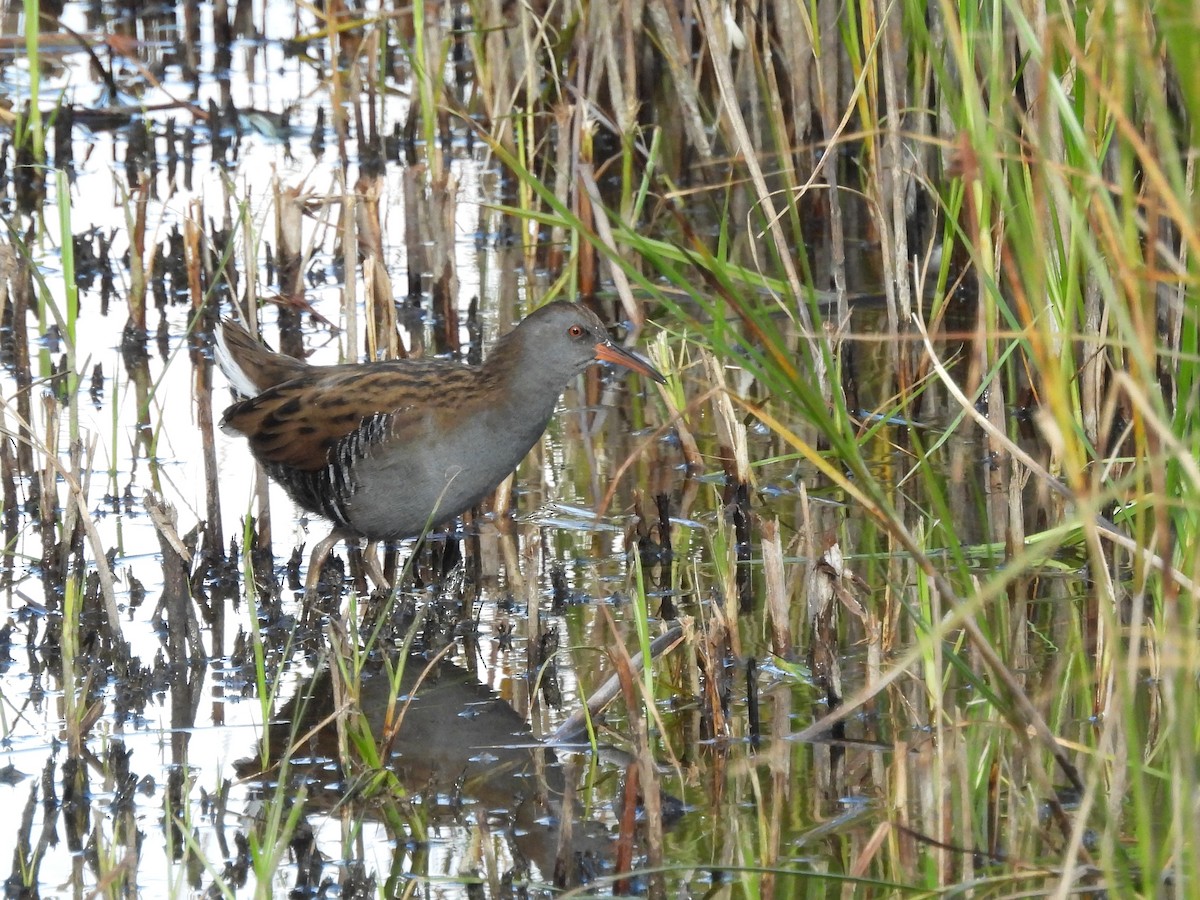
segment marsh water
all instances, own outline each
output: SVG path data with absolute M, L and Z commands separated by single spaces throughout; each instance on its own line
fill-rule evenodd
M 326 524 L 306 516 L 259 473 L 244 443 L 214 426 L 233 394 L 211 362 L 211 325 L 238 304 L 259 309 L 266 341 L 322 363 L 357 358 L 382 322 L 410 353 L 477 354 L 558 286 L 553 259 L 571 251 L 535 222 L 512 214 L 512 180 L 466 120 L 450 120 L 438 134 L 446 177 L 431 185 L 411 125 L 415 89 L 407 49 L 393 44 L 377 53 L 381 142 L 366 154 L 361 121 L 334 127 L 345 97 L 331 95 L 327 70 L 343 64 L 311 10 L 273 1 L 141 12 L 120 4 L 65 3 L 60 28 L 44 23 L 37 65 L 25 56 L 23 8 L 5 5 L 0 87 L 13 116 L 5 133 L 3 215 L 8 226 L 3 347 L 6 557 L 0 686 L 0 851 L 9 895 L 500 896 L 582 885 L 601 892 L 750 895 L 768 872 L 779 894 L 823 893 L 875 851 L 882 823 L 941 815 L 917 789 L 925 767 L 945 760 L 921 724 L 922 686 L 901 690 L 892 702 L 909 713 L 892 718 L 884 701 L 815 741 L 794 737 L 879 668 L 858 638 L 883 624 L 844 597 L 847 636 L 814 653 L 771 644 L 765 617 L 761 521 L 780 521 L 785 583 L 802 620 L 799 559 L 807 545 L 827 553 L 830 570 L 855 563 L 830 541 L 871 528 L 854 514 L 841 526 L 843 502 L 777 437 L 739 412 L 753 477 L 738 493 L 710 393 L 714 376 L 690 350 L 681 326 L 653 308 L 638 336 L 693 400 L 678 420 L 649 383 L 596 370 L 568 389 L 548 434 L 516 473 L 509 509 L 492 503 L 441 535 L 387 551 L 401 590 L 391 600 L 372 591 L 355 556 L 339 546 L 317 603 L 305 603 L 300 583 Z M 614 651 L 678 628 L 689 640 L 720 617 L 754 622 L 705 668 L 685 648 L 654 663 L 649 745 L 656 749 L 662 852 L 650 848 L 636 749 L 620 702 L 546 749 L 602 682 L 625 665 Z M 987 459 L 981 447 L 959 439 L 944 456 L 962 529 L 986 545 Z M 15 137 L 32 101 L 54 120 L 48 170 L 22 171 Z M 857 350 L 856 375 L 866 409 L 885 350 L 866 342 Z M 623 336 L 633 325 L 606 282 L 596 303 Z M 78 311 L 66 299 L 62 230 L 71 233 Z M 876 437 L 878 466 L 905 468 L 886 428 Z M 78 647 L 62 648 L 63 614 L 80 616 Z M 871 291 L 870 236 L 864 233 L 856 270 Z M 391 320 L 378 318 L 378 265 L 386 272 Z M 913 784 L 912 808 L 898 810 L 889 783 Z M 734 360 L 723 363 L 731 388 L 754 395 Z M 363 272 L 374 215 L 382 254 Z M 127 303 L 141 283 L 147 290 L 144 323 Z M 683 453 L 681 425 L 700 447 L 699 465 Z M 871 304 L 861 304 L 852 327 L 870 330 Z M 98 569 L 111 571 L 115 621 Z M 902 836 L 913 859 L 937 852 Z M 857 584 L 853 593 L 867 606 L 876 585 Z M 376 766 L 358 741 L 375 739 Z

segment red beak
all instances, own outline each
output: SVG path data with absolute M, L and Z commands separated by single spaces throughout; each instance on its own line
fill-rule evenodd
M 664 376 L 644 358 L 608 341 L 595 344 L 595 359 L 625 367 L 650 378 L 661 384 L 666 382 Z

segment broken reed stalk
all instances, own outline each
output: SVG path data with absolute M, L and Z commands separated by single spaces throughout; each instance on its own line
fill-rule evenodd
M 785 575 L 782 544 L 780 538 L 778 517 L 761 522 L 760 528 L 766 608 L 769 620 L 772 652 L 783 658 L 790 658 L 792 650 L 790 627 L 791 590 Z
M 441 182 L 434 184 L 431 194 L 430 222 L 432 229 L 426 239 L 431 239 L 433 250 L 431 256 L 431 298 L 430 307 L 433 319 L 435 338 L 434 344 L 436 352 L 459 355 L 459 339 L 458 301 L 459 283 L 456 259 L 457 228 L 456 223 L 458 184 L 452 173 L 448 169 Z
M 300 187 L 285 186 L 277 176 L 272 183 L 275 205 L 276 273 L 282 302 L 279 306 L 280 339 L 279 351 L 303 359 L 304 348 L 299 331 L 299 311 L 307 306 L 304 294 L 303 280 L 304 260 L 302 227 L 304 206 Z
M 203 307 L 205 298 L 202 286 L 204 259 L 201 243 L 204 213 L 203 200 L 195 197 L 189 204 L 189 212 L 184 222 L 184 247 L 188 289 L 193 317 L 198 316 Z
M 405 167 L 402 176 L 402 209 L 405 226 L 404 237 L 408 276 L 407 299 L 411 302 L 417 301 L 422 295 L 422 273 L 429 271 L 428 255 L 422 236 L 428 230 L 428 208 L 424 200 L 425 190 L 425 168 L 418 164 Z
M 130 237 L 128 314 L 124 339 L 128 347 L 144 343 L 147 331 L 146 304 L 148 277 L 145 260 L 147 217 L 147 210 L 150 193 L 150 180 L 146 174 L 142 173 L 136 186 L 132 186 L 133 212 L 126 205 L 126 216 Z
M 574 213 L 583 230 L 590 232 L 595 231 L 599 223 L 607 224 L 603 216 L 597 217 L 593 204 L 593 196 L 586 179 L 590 180 L 594 157 L 591 131 L 586 128 L 582 128 L 571 136 L 576 143 L 578 175 L 570 195 Z M 574 259 L 578 291 L 585 300 L 594 302 L 599 286 L 599 263 L 597 251 L 590 242 L 580 241 L 575 248 Z M 560 143 L 564 143 L 560 136 Z
M 219 470 L 215 442 L 215 426 L 213 410 L 213 360 L 197 349 L 190 354 L 194 376 L 193 391 L 196 401 L 196 415 L 201 437 L 203 465 L 205 476 L 205 501 L 204 554 L 212 562 L 223 559 L 224 547 L 219 482 Z
M 346 216 L 353 224 L 356 241 L 343 245 L 357 249 L 356 259 L 361 259 L 367 321 L 367 355 L 370 360 L 395 359 L 404 357 L 403 346 L 398 335 L 393 284 L 387 270 L 382 220 L 387 194 L 387 181 L 382 167 L 364 167 L 352 195 L 347 197 L 351 204 Z M 344 308 L 357 305 L 357 296 L 348 292 L 343 301 Z M 348 270 L 357 260 L 348 253 L 343 264 Z
M 569 197 L 572 181 L 574 144 L 581 139 L 579 131 L 583 126 L 583 105 L 564 102 L 554 104 L 552 111 L 555 122 L 555 129 L 560 137 L 554 144 L 555 159 L 553 172 L 555 196 Z M 568 234 L 565 222 L 556 220 L 550 227 L 549 240 L 545 257 L 546 268 L 551 277 L 556 278 L 562 274 L 569 243 L 573 246 L 576 239 L 575 233 Z M 582 287 L 584 280 L 576 270 L 573 277 L 576 285 L 576 293 L 584 296 L 590 296 Z M 573 254 L 570 258 L 574 263 L 577 259 Z M 572 140 L 564 139 L 571 134 Z

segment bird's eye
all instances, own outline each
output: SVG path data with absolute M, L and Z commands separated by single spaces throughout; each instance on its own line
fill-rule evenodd
M 578 324 L 574 324 L 569 327 L 568 332 L 569 336 L 577 339 L 582 337 L 585 334 L 583 326 Z

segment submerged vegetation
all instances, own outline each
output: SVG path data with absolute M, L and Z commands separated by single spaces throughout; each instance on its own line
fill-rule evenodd
M 1200 878 L 1200 474 L 1197 148 L 1200 144 L 1200 8 L 1188 0 L 1125 4 L 676 2 L 409 5 L 193 3 L 141 15 L 124 5 L 25 2 L 1 10 L 0 290 L 6 625 L 0 631 L 0 779 L 14 813 L 0 831 L 8 893 L 205 894 L 502 895 L 531 891 L 755 896 L 1076 893 L 1191 897 Z M 435 352 L 473 359 L 525 310 L 559 297 L 578 297 L 646 343 L 669 383 L 617 393 L 591 372 L 516 480 L 451 533 L 382 554 L 395 593 L 373 588 L 356 549 L 326 564 L 317 603 L 302 603 L 300 542 L 319 540 L 214 427 L 228 395 L 210 360 L 212 326 L 237 306 L 283 351 L 324 361 Z M 530 747 L 558 743 L 557 762 Z

